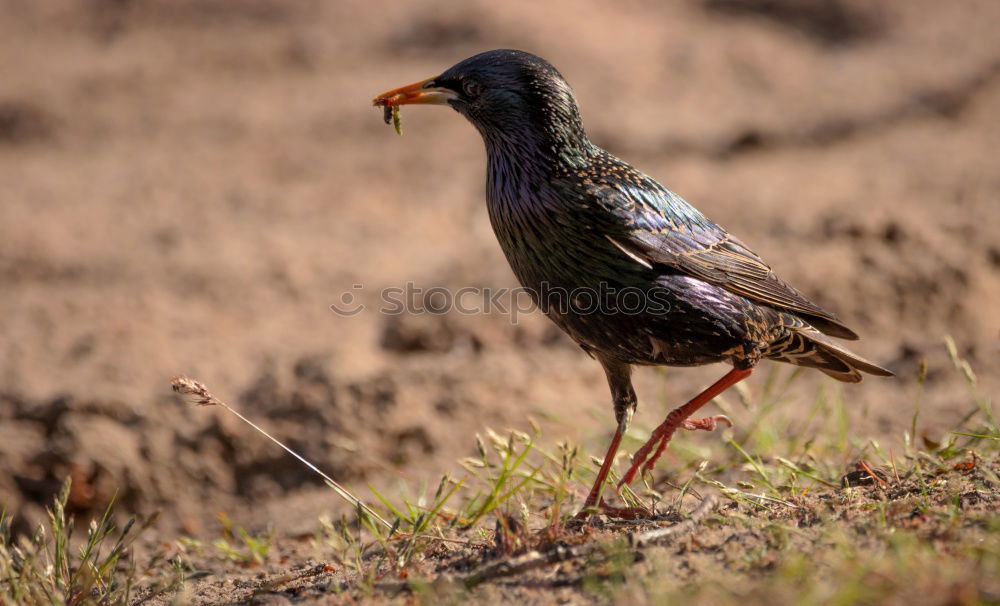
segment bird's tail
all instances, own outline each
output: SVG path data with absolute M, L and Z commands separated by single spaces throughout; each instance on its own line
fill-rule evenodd
M 862 381 L 862 372 L 877 376 L 894 376 L 893 373 L 853 353 L 831 340 L 823 334 L 799 319 L 782 314 L 784 329 L 779 337 L 770 344 L 764 353 L 764 357 L 785 362 L 804 367 L 815 368 L 840 381 L 855 383 Z

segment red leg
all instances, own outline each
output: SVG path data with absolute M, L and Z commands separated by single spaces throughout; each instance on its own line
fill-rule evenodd
M 644 472 L 652 467 L 664 450 L 671 437 L 678 427 L 690 429 L 712 429 L 718 421 L 731 423 L 727 417 L 713 417 L 706 419 L 687 420 L 698 409 L 730 387 L 751 374 L 752 369 L 734 369 L 687 403 L 671 411 L 664 422 L 654 430 L 650 439 L 635 453 L 631 467 L 619 483 L 618 487 L 631 483 L 640 469 Z M 655 447 L 656 451 L 650 459 L 650 453 Z
M 601 500 L 601 494 L 608 475 L 621 441 L 624 431 L 624 423 L 619 423 L 593 486 L 583 506 L 583 510 L 576 516 L 579 520 L 586 517 L 585 511 L 591 508 L 596 507 Z
M 715 415 L 711 417 L 696 419 L 689 419 L 680 423 L 679 427 L 686 430 L 697 430 L 714 431 L 720 422 L 728 427 L 733 427 L 733 423 L 726 415 Z M 642 467 L 641 473 L 643 474 L 652 469 L 665 450 L 670 436 L 661 439 L 654 454 L 646 460 Z

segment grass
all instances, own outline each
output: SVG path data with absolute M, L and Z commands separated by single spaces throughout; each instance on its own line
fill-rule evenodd
M 186 537 L 179 539 L 177 543 L 181 557 L 188 560 L 195 555 L 203 556 L 207 554 L 212 555 L 223 561 L 229 561 L 246 565 L 252 567 L 263 563 L 267 560 L 274 533 L 270 528 L 264 535 L 253 535 L 243 527 L 236 524 L 224 513 L 220 513 L 217 517 L 222 525 L 222 536 L 208 543 L 191 538 Z
M 786 416 L 790 389 L 799 372 L 772 366 L 756 399 L 739 391 L 739 403 L 723 399 L 723 411 L 742 404 L 754 418 L 726 440 L 710 441 L 679 435 L 671 445 L 670 471 L 628 497 L 631 501 L 669 509 L 689 509 L 698 495 L 717 489 L 728 501 L 681 553 L 655 548 L 638 560 L 626 546 L 595 561 L 583 562 L 547 581 L 553 588 L 569 584 L 594 600 L 728 604 L 751 600 L 787 603 L 932 602 L 967 604 L 1000 600 L 1000 519 L 996 512 L 1000 497 L 1000 442 L 990 400 L 981 393 L 973 371 L 956 355 L 951 356 L 956 369 L 965 376 L 972 411 L 942 444 L 914 439 L 922 404 L 917 400 L 902 452 L 892 452 L 850 427 L 847 403 L 837 386 L 824 385 L 801 420 Z M 442 560 L 430 537 L 465 538 L 469 561 L 484 561 L 483 553 L 515 554 L 577 537 L 580 531 L 566 531 L 567 518 L 581 505 L 581 490 L 591 480 L 597 466 L 579 447 L 563 443 L 548 451 L 537 428 L 534 434 L 486 432 L 478 440 L 478 456 L 461 461 L 468 475 L 445 491 L 439 486 L 427 509 L 439 518 L 416 527 L 412 502 L 404 501 L 405 511 L 391 506 L 384 494 L 377 497 L 398 524 L 426 534 L 423 550 L 408 550 L 406 558 L 358 559 L 356 583 L 373 593 L 379 578 L 396 575 L 413 563 L 428 585 L 440 573 Z M 529 575 L 517 581 L 538 587 L 539 580 Z M 865 485 L 844 488 L 845 476 Z M 602 529 L 612 534 L 623 531 L 610 522 Z M 393 543 L 382 541 L 380 549 L 393 554 Z M 355 536 L 354 553 L 366 552 Z M 632 438 L 632 450 L 642 438 Z
M 114 498 L 107 506 L 102 516 L 88 525 L 86 537 L 80 542 L 74 541 L 75 520 L 65 511 L 71 484 L 68 479 L 48 510 L 48 524 L 40 524 L 30 536 L 12 537 L 10 530 L 11 519 L 6 513 L 0 514 L 0 604 L 56 604 L 72 606 L 83 604 L 111 604 L 128 603 L 132 598 L 137 576 L 135 560 L 130 557 L 129 549 L 140 533 L 151 524 L 155 518 L 146 519 L 137 525 L 136 518 L 129 519 L 121 529 L 117 528 L 111 516 Z M 168 583 L 160 590 L 169 592 L 179 580 L 175 583 Z
M 524 591 L 551 592 L 551 598 L 604 602 L 712 604 L 779 603 L 799 604 L 910 603 L 974 604 L 1000 602 L 1000 439 L 991 400 L 982 393 L 975 372 L 948 346 L 954 370 L 964 377 L 970 412 L 940 443 L 918 436 L 925 372 L 918 373 L 918 395 L 898 452 L 888 450 L 849 425 L 848 405 L 837 385 L 823 384 L 803 415 L 792 416 L 791 388 L 800 372 L 772 365 L 755 397 L 743 388 L 715 401 L 727 413 L 743 406 L 743 424 L 714 440 L 684 432 L 675 437 L 660 472 L 622 494 L 625 504 L 659 510 L 660 521 L 630 522 L 602 519 L 583 527 L 570 524 L 599 465 L 576 444 L 548 442 L 534 422 L 530 433 L 486 429 L 476 437 L 477 455 L 461 460 L 462 477 L 443 476 L 435 483 L 377 491 L 364 501 L 337 484 L 333 489 L 353 507 L 348 515 L 321 518 L 307 550 L 321 565 L 288 572 L 306 559 L 284 539 L 268 533 L 255 535 L 222 516 L 222 537 L 215 541 L 183 540 L 139 571 L 128 549 L 143 524 L 128 523 L 118 531 L 108 509 L 74 548 L 72 520 L 65 514 L 66 487 L 49 510 L 49 523 L 30 537 L 11 538 L 7 516 L 0 523 L 0 603 L 112 604 L 162 600 L 173 593 L 185 602 L 193 582 L 223 591 L 225 578 L 251 567 L 264 571 L 240 595 L 219 594 L 232 602 L 279 589 L 307 599 L 343 592 L 347 599 L 384 598 L 406 592 L 421 602 L 506 599 L 519 602 Z M 664 546 L 637 547 L 625 537 L 682 517 L 711 492 L 721 494 L 722 506 L 702 520 L 697 534 Z M 524 561 L 535 549 L 543 554 L 595 545 L 551 564 L 526 567 L 499 583 L 489 574 L 469 574 L 499 563 Z M 643 440 L 643 427 L 628 434 L 625 451 L 631 452 Z M 628 462 L 623 452 L 613 467 L 619 473 Z

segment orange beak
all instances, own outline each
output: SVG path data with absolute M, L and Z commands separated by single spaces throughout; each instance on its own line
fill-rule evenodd
M 443 87 L 434 86 L 434 78 L 428 79 L 382 93 L 373 100 L 373 106 L 390 107 L 412 104 L 447 104 L 449 100 L 458 98 L 456 92 Z

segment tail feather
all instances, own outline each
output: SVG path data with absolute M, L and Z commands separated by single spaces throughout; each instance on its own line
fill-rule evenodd
M 892 372 L 877 365 L 863 358 L 832 341 L 828 337 L 799 319 L 793 317 L 783 325 L 785 329 L 780 337 L 771 343 L 764 353 L 765 357 L 805 367 L 815 368 L 836 379 L 844 382 L 855 383 L 862 381 L 862 372 L 877 376 L 894 376 Z

